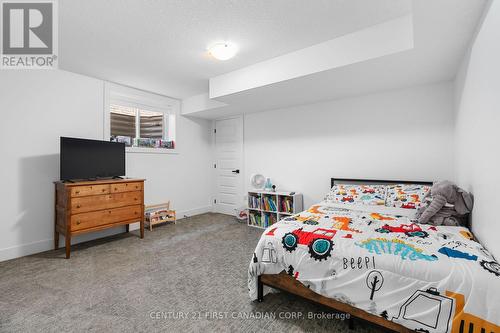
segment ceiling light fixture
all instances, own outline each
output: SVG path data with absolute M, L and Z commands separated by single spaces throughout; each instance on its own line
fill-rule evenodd
M 233 57 L 234 57 L 238 50 L 237 46 L 234 44 L 227 42 L 220 42 L 214 44 L 208 48 L 209 53 L 215 58 L 219 60 L 227 60 Z

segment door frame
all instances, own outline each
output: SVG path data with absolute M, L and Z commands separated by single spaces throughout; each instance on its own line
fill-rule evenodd
M 241 193 L 239 193 L 240 197 L 243 202 L 243 197 L 245 193 L 246 184 L 245 183 L 246 176 L 245 167 L 245 139 L 244 116 L 242 113 L 241 115 L 229 116 L 214 119 L 212 122 L 212 127 L 211 131 L 212 135 L 212 142 L 214 149 L 214 156 L 212 166 L 212 180 L 213 178 L 212 187 L 213 191 L 212 192 L 211 202 L 212 208 L 212 212 L 219 213 L 219 208 L 218 203 L 215 202 L 218 196 L 217 189 L 217 169 L 213 166 L 217 164 L 216 148 L 216 122 L 219 121 L 233 119 L 239 119 L 241 124 L 242 131 L 241 154 L 241 166 L 240 171 L 241 177 Z

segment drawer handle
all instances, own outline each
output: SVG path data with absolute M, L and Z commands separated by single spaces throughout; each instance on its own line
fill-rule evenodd
M 128 186 L 128 184 L 124 184 L 127 186 Z
M 138 199 L 139 198 L 134 198 L 134 201 L 137 201 Z
M 111 214 L 111 211 L 108 211 L 109 214 Z
M 78 190 L 74 192 L 77 194 L 79 194 L 81 192 Z
M 77 220 L 76 223 L 78 225 L 80 225 L 81 221 L 79 220 Z
M 75 207 L 77 208 L 81 208 L 81 205 L 79 204 Z
M 103 187 L 102 192 L 105 192 L 105 189 Z
M 114 189 L 116 192 L 118 190 L 116 186 Z

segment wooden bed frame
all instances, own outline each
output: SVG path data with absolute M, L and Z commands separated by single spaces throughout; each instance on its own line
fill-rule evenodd
M 263 274 L 259 276 L 257 281 L 258 299 L 259 303 L 263 301 L 263 289 L 264 285 L 283 291 L 296 295 L 313 302 L 327 307 L 334 310 L 350 314 L 349 323 L 349 328 L 353 329 L 354 319 L 359 319 L 384 328 L 394 332 L 399 332 L 404 333 L 413 331 L 401 325 L 336 300 L 326 297 L 314 292 L 298 281 L 284 271 L 279 274 Z M 379 180 L 353 179 L 331 178 L 331 187 L 338 184 L 409 184 L 432 185 L 432 182 L 420 181 Z

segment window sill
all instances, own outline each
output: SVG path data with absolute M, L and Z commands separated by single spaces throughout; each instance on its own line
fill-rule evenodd
M 157 148 L 139 147 L 126 147 L 126 153 L 132 153 L 153 154 L 175 154 L 173 155 L 179 154 L 178 150 L 176 149 Z

